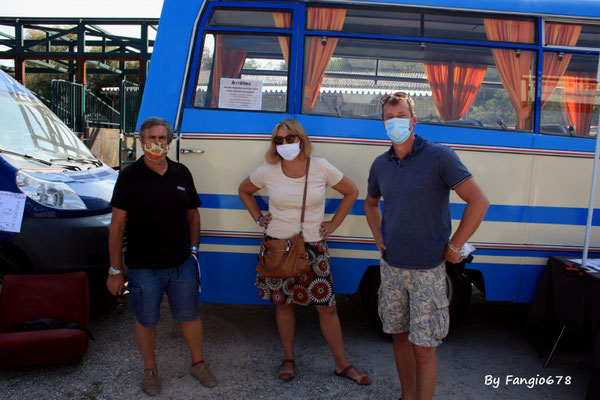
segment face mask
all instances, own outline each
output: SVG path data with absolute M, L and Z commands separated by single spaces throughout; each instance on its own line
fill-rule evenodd
M 168 151 L 168 145 L 164 146 L 158 143 L 150 143 L 148 144 L 144 144 L 143 147 L 144 153 L 148 160 L 152 163 L 157 164 L 161 162 L 166 156 Z
M 300 142 L 289 144 L 284 144 L 276 146 L 277 153 L 284 159 L 288 161 L 294 160 L 298 156 L 300 152 Z
M 384 122 L 387 134 L 393 143 L 400 144 L 405 142 L 409 137 L 411 132 L 409 128 L 411 119 L 401 118 L 392 118 Z

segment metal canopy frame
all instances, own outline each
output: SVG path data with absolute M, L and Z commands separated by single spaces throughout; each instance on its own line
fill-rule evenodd
M 149 39 L 149 29 L 157 30 L 158 18 L 40 18 L 0 17 L 0 27 L 14 28 L 14 36 L 0 31 L 0 59 L 13 59 L 15 63 L 14 73 L 17 80 L 24 84 L 26 70 L 25 61 L 35 65 L 26 67 L 28 72 L 39 73 L 69 73 L 70 79 L 82 84 L 86 84 L 86 72 L 95 73 L 139 74 L 139 83 L 144 85 L 154 40 Z M 113 34 L 102 28 L 103 25 L 118 26 L 138 26 L 140 30 L 140 37 L 127 37 Z M 45 39 L 25 39 L 25 30 L 33 30 L 45 33 Z M 125 69 L 125 61 L 139 61 L 139 70 Z M 105 63 L 106 59 L 120 61 L 120 67 L 116 68 Z M 87 64 L 93 65 L 92 69 L 87 69 Z M 51 60 L 57 63 L 52 65 Z

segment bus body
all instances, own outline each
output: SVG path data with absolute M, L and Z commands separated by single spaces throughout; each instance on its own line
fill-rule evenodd
M 600 47 L 600 9 L 595 0 L 547 0 L 487 2 L 460 0 L 354 1 L 208 1 L 200 2 L 165 0 L 139 119 L 158 115 L 172 122 L 178 137 L 169 155 L 191 168 L 202 204 L 202 302 L 261 303 L 253 286 L 257 251 L 262 232 L 250 217 L 236 194 L 239 183 L 263 162 L 273 125 L 285 118 L 297 118 L 314 142 L 314 155 L 325 157 L 356 183 L 360 191 L 359 199 L 329 242 L 335 288 L 337 293 L 354 293 L 365 288 L 372 297 L 376 288 L 364 282 L 369 271 L 378 271 L 379 257 L 363 212 L 369 165 L 390 146 L 381 119 L 380 97 L 395 91 L 407 92 L 415 99 L 418 123 L 414 131 L 425 138 L 452 146 L 469 169 L 492 203 L 483 222 L 471 241 L 477 249 L 466 273 L 483 290 L 487 301 L 531 302 L 548 256 L 555 255 L 581 256 L 591 180 L 598 108 L 596 80 Z M 452 192 L 451 205 L 453 228 L 459 223 L 465 204 Z M 334 212 L 342 196 L 330 189 L 327 194 L 326 217 Z M 592 252 L 599 251 L 599 222 L 596 209 L 591 240 Z M 260 209 L 267 210 L 266 194 L 261 191 L 256 194 Z

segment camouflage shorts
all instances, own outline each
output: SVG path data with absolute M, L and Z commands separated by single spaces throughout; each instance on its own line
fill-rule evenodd
M 390 266 L 382 258 L 380 266 L 381 284 L 379 291 L 379 314 L 383 322 L 383 330 L 387 333 L 401 333 L 409 331 L 409 342 L 424 347 L 437 347 L 448 333 L 449 323 L 448 300 L 446 295 L 445 262 L 432 269 L 420 270 L 397 268 Z

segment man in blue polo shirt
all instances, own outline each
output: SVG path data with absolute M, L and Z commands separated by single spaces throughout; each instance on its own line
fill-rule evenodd
M 377 246 L 381 252 L 381 285 L 379 295 L 379 311 L 385 332 L 392 334 L 395 358 L 402 391 L 402 400 L 432 399 L 437 381 L 437 363 L 436 348 L 447 333 L 449 325 L 448 306 L 445 283 L 445 261 L 460 263 L 460 249 L 477 229 L 489 205 L 487 198 L 453 150 L 445 146 L 430 142 L 414 134 L 414 125 L 417 121 L 413 99 L 405 93 L 399 92 L 382 98 L 382 112 L 385 129 L 392 142 L 390 149 L 375 159 L 371 167 L 368 182 L 368 194 L 365 200 L 365 214 Z M 458 228 L 452 237 L 449 198 L 450 190 L 454 190 L 467 204 Z M 384 200 L 383 216 L 380 207 L 381 196 Z

